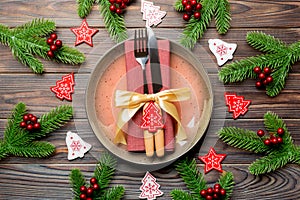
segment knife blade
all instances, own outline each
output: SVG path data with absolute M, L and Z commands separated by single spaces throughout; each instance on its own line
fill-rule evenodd
M 152 82 L 153 92 L 154 93 L 160 92 L 163 86 L 162 83 L 161 73 L 161 69 L 160 65 L 158 49 L 157 40 L 153 31 L 150 27 L 147 27 L 148 37 L 148 48 L 150 60 L 150 66 Z

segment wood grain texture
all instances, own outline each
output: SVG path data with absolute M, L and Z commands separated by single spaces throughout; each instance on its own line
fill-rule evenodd
M 260 176 L 252 176 L 247 169 L 250 163 L 263 156 L 231 147 L 219 140 L 215 133 L 223 126 L 234 126 L 255 131 L 263 126 L 263 115 L 268 111 L 272 111 L 279 115 L 286 123 L 296 144 L 300 145 L 300 61 L 294 64 L 286 83 L 286 87 L 279 96 L 272 98 L 266 96 L 264 92 L 255 88 L 255 80 L 248 80 L 238 83 L 224 85 L 220 82 L 217 74 L 219 69 L 213 56 L 209 50 L 207 40 L 213 38 L 219 38 L 229 42 L 234 42 L 238 44 L 238 48 L 234 55 L 233 61 L 261 54 L 246 43 L 245 38 L 248 31 L 261 31 L 273 35 L 289 44 L 299 40 L 300 36 L 300 1 L 284 0 L 269 1 L 265 0 L 230 0 L 232 15 L 231 28 L 226 35 L 218 35 L 213 20 L 202 38 L 196 45 L 192 52 L 204 65 L 214 89 L 214 113 L 206 135 L 186 156 L 195 157 L 206 154 L 208 145 L 213 145 L 218 153 L 224 153 L 228 155 L 223 162 L 223 170 L 232 171 L 235 177 L 235 185 L 232 199 L 237 200 L 259 199 L 268 200 L 274 199 L 293 200 L 300 199 L 300 166 L 289 164 L 273 173 Z M 80 168 L 88 179 L 92 176 L 95 166 L 102 153 L 106 150 L 93 133 L 86 116 L 85 107 L 85 89 L 90 75 L 96 64 L 107 51 L 116 44 L 110 40 L 96 5 L 94 5 L 92 12 L 87 18 L 89 25 L 100 30 L 93 38 L 94 48 L 84 44 L 75 47 L 86 55 L 86 62 L 81 65 L 72 66 L 43 60 L 45 71 L 43 75 L 33 74 L 30 69 L 19 63 L 13 56 L 9 48 L 0 44 L 0 138 L 2 138 L 8 118 L 15 104 L 21 101 L 25 103 L 30 111 L 39 116 L 44 113 L 59 105 L 66 104 L 73 105 L 75 109 L 73 120 L 64 127 L 50 134 L 45 140 L 54 144 L 57 148 L 53 156 L 43 159 L 9 157 L 0 161 L 0 199 L 71 199 L 72 195 L 69 183 L 69 174 L 72 168 Z M 0 23 L 12 27 L 18 26 L 35 18 L 44 18 L 54 20 L 57 26 L 56 31 L 63 43 L 74 47 L 75 37 L 70 28 L 80 26 L 82 19 L 78 18 L 76 0 L 46 0 L 42 1 L 34 0 L 25 1 L 9 0 L 0 0 Z M 167 38 L 173 41 L 178 42 L 185 24 L 182 18 L 182 14 L 175 11 L 173 7 L 175 0 L 168 0 L 162 1 L 154 0 L 155 5 L 159 5 L 167 14 L 162 23 L 154 29 L 157 36 Z M 119 164 L 111 186 L 124 185 L 126 190 L 124 199 L 137 199 L 140 193 L 139 188 L 146 169 L 141 170 L 119 160 Z M 165 195 L 159 199 L 171 200 L 170 191 L 176 188 L 188 190 L 172 164 L 153 172 Z M 78 132 L 82 138 L 93 146 L 90 152 L 82 159 L 77 159 L 71 162 L 67 160 L 67 148 L 65 144 L 65 137 L 68 130 Z M 232 114 L 227 112 L 223 95 L 225 91 L 234 92 L 252 101 L 248 112 L 236 120 L 232 120 Z M 75 72 L 76 84 L 72 102 L 58 100 L 50 89 L 64 74 Z M 144 26 L 140 9 L 140 0 L 136 0 L 127 9 L 125 16 L 128 36 L 132 38 L 135 29 Z M 214 184 L 220 175 L 216 170 L 204 175 L 209 184 Z M 204 164 L 197 160 L 198 168 L 203 171 Z

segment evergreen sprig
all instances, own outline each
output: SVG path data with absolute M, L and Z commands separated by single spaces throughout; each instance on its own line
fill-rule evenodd
M 87 17 L 90 13 L 92 9 L 93 4 L 97 2 L 99 9 L 100 13 L 103 18 L 105 26 L 112 40 L 116 42 L 120 42 L 127 39 L 128 38 L 127 34 L 126 30 L 127 31 L 124 19 L 125 18 L 121 15 L 117 15 L 119 14 L 110 11 L 110 2 L 107 0 L 77 0 L 78 5 L 78 9 L 77 9 L 79 17 L 83 18 Z
M 283 120 L 279 118 L 279 116 L 271 112 L 267 112 L 264 116 L 264 123 L 267 131 L 277 136 L 277 129 L 282 127 L 284 131 L 283 140 L 283 144 L 276 146 L 266 146 L 263 141 L 267 137 L 260 138 L 254 131 L 233 127 L 225 127 L 218 131 L 219 137 L 226 143 L 232 146 L 250 151 L 257 153 L 263 153 L 266 155 L 259 159 L 258 159 L 249 166 L 249 170 L 251 174 L 257 175 L 272 172 L 284 166 L 289 163 L 300 164 L 300 147 L 295 145 L 289 132 Z
M 231 14 L 230 13 L 230 5 L 228 0 L 201 0 L 202 7 L 201 12 L 201 19 L 196 19 L 192 16 L 186 25 L 180 40 L 181 44 L 186 47 L 192 49 L 196 43 L 198 39 L 202 37 L 214 16 L 216 23 L 216 27 L 219 34 L 225 34 L 230 27 Z M 175 10 L 179 12 L 185 11 L 182 5 L 181 0 L 177 0 L 174 5 Z
M 107 153 L 104 153 L 100 159 L 97 164 L 94 172 L 94 176 L 97 180 L 98 184 L 101 188 L 99 190 L 94 192 L 93 195 L 93 199 L 98 200 L 117 200 L 121 199 L 124 195 L 125 190 L 123 186 L 117 186 L 110 188 L 109 189 L 109 184 L 115 172 L 116 161 L 112 156 Z M 72 186 L 73 195 L 73 199 L 75 200 L 79 200 L 81 192 L 80 191 L 80 187 L 83 186 L 89 187 L 88 183 L 86 183 L 84 176 L 80 170 L 78 169 L 73 169 L 70 174 L 70 182 Z
M 55 30 L 55 24 L 53 21 L 42 19 L 35 19 L 22 25 L 11 29 L 7 25 L 0 24 L 0 43 L 10 47 L 13 55 L 20 62 L 31 69 L 35 73 L 43 73 L 44 69 L 42 62 L 34 56 L 38 56 L 45 59 L 50 60 L 47 54 L 49 46 L 46 42 L 46 38 L 43 38 Z M 57 51 L 53 60 L 64 63 L 69 64 L 80 64 L 84 62 L 85 58 L 83 54 L 77 50 L 70 47 L 64 46 Z
M 219 71 L 219 79 L 225 83 L 239 82 L 244 80 L 248 78 L 257 78 L 257 74 L 254 73 L 253 68 L 257 66 L 261 68 L 268 67 L 272 70 L 271 76 L 273 77 L 273 81 L 266 86 L 266 94 L 272 97 L 277 96 L 285 86 L 285 83 L 289 73 L 294 63 L 300 60 L 300 41 L 294 43 L 290 45 L 285 44 L 284 42 L 270 35 L 260 32 L 249 32 L 246 37 L 248 44 L 254 48 L 261 51 L 265 53 L 260 55 L 256 56 L 249 57 L 226 65 Z
M 200 200 L 204 200 L 205 198 L 200 195 L 200 191 L 208 188 L 207 184 L 203 176 L 199 171 L 197 167 L 195 159 L 190 160 L 186 158 L 186 159 L 183 160 L 178 162 L 176 166 L 176 169 L 185 182 L 187 187 L 190 191 L 191 192 L 182 191 L 184 190 L 176 189 L 172 190 L 170 194 L 171 194 L 173 200 L 193 200 L 197 199 Z M 231 172 L 223 172 L 218 182 L 221 186 L 223 188 L 226 190 L 226 196 L 221 199 L 223 200 L 228 200 L 230 197 L 233 191 L 234 184 L 233 175 Z
M 65 124 L 72 117 L 73 109 L 71 106 L 60 106 L 53 110 L 48 113 L 44 114 L 39 122 L 41 125 L 41 129 L 38 131 L 29 132 L 29 131 L 25 129 L 20 127 L 20 122 L 23 121 L 23 115 L 27 113 L 26 105 L 20 101 L 15 107 L 10 118 L 8 119 L 8 123 L 4 132 L 4 137 L 0 141 L 0 160 L 10 155 L 16 156 L 29 157 L 36 157 L 41 158 L 50 156 L 55 150 L 55 146 L 49 142 L 33 141 L 40 138 L 45 137 Z

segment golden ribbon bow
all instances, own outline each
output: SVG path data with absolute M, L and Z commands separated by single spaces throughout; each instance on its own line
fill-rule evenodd
M 187 100 L 190 98 L 191 93 L 189 88 L 180 88 L 178 89 L 172 89 L 166 90 L 153 94 L 142 94 L 130 91 L 121 90 L 117 90 L 115 94 L 115 106 L 122 109 L 118 117 L 116 135 L 114 139 L 114 143 L 118 143 L 127 144 L 125 136 L 122 130 L 121 130 L 124 125 L 134 116 L 136 112 L 148 102 L 153 101 L 160 106 L 160 108 L 170 115 L 176 120 L 177 124 L 176 141 L 180 141 L 186 139 L 185 131 L 181 124 L 179 115 L 176 106 L 172 103 Z

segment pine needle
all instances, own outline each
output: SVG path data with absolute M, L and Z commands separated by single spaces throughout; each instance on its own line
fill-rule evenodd
M 74 200 L 80 200 L 79 195 L 81 194 L 80 189 L 81 186 L 85 185 L 85 180 L 84 176 L 80 170 L 78 169 L 73 169 L 71 172 L 70 177 L 70 181 L 72 188 Z
M 77 11 L 79 16 L 82 18 L 83 18 L 87 17 L 90 13 L 92 9 L 93 5 L 95 1 L 96 0 L 77 0 L 78 7 Z

